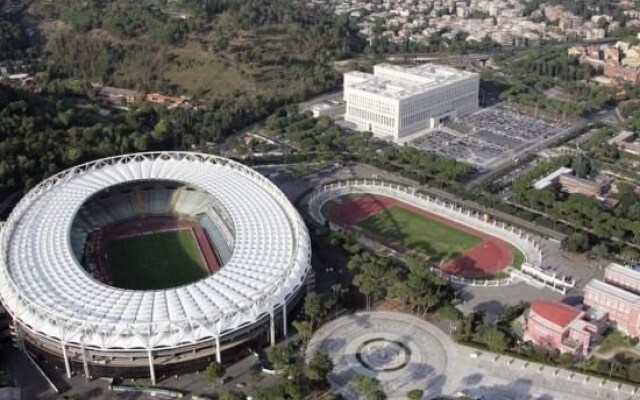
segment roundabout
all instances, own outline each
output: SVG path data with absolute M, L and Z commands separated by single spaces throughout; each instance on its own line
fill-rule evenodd
M 456 357 L 449 354 L 454 351 L 452 342 L 445 334 L 429 323 L 407 314 L 384 312 L 368 312 L 342 317 L 323 326 L 312 338 L 307 348 L 307 359 L 318 351 L 323 351 L 329 354 L 334 364 L 334 369 L 328 376 L 329 382 L 334 390 L 351 399 L 357 399 L 358 395 L 351 390 L 350 381 L 357 375 L 367 376 L 379 380 L 388 399 L 406 399 L 406 393 L 414 388 L 424 390 L 426 398 L 442 393 L 445 386 L 450 365 L 449 361 Z

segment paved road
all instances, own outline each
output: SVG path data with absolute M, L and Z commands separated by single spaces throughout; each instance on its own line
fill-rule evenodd
M 390 399 L 406 399 L 406 391 L 414 388 L 425 389 L 425 399 L 431 399 L 437 396 L 463 393 L 470 396 L 496 400 L 621 400 L 640 399 L 634 392 L 634 387 L 551 367 L 485 352 L 481 352 L 457 344 L 434 325 L 407 314 L 384 312 L 369 312 L 342 317 L 322 327 L 313 337 L 308 347 L 307 357 L 319 349 L 329 352 L 336 366 L 329 378 L 333 386 L 349 399 L 357 399 L 350 387 L 349 380 L 357 374 L 375 377 L 380 380 Z

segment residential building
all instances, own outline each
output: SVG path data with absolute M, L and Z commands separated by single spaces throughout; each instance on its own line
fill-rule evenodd
M 97 89 L 97 96 L 107 102 L 115 104 L 127 105 L 132 104 L 140 99 L 144 96 L 141 92 L 134 90 L 129 89 L 97 85 L 93 85 L 94 88 Z
M 592 279 L 585 287 L 584 304 L 594 309 L 607 314 L 607 318 L 621 331 L 628 335 L 636 337 L 640 336 L 640 269 L 636 266 L 623 266 L 612 262 L 606 267 L 604 280 Z
M 640 141 L 636 140 L 635 132 L 624 130 L 617 135 L 613 138 L 608 141 L 609 144 L 617 146 L 620 150 L 628 153 L 636 155 L 640 155 Z
M 346 103 L 345 120 L 356 125 L 357 129 L 371 131 L 374 135 L 401 143 L 414 134 L 438 127 L 443 121 L 470 114 L 478 110 L 479 75 L 449 67 L 427 64 L 411 67 L 405 67 L 387 64 L 375 65 L 373 74 L 358 72 L 349 72 L 344 74 L 344 99 Z
M 560 18 L 559 24 L 559 28 L 563 31 L 572 30 L 576 29 L 581 26 L 582 22 L 582 18 L 581 17 L 569 14 Z
M 606 323 L 604 314 L 593 311 L 585 311 L 560 302 L 544 300 L 533 301 L 525 318 L 525 330 L 524 339 L 544 347 L 575 355 L 587 355 L 593 346 L 600 338 Z
M 609 184 L 605 181 L 596 181 L 580 178 L 570 174 L 563 174 L 559 176 L 558 181 L 561 190 L 566 193 L 575 194 L 580 194 L 591 197 L 596 197 L 601 195 L 607 191 Z
M 631 68 L 636 68 L 640 67 L 640 46 L 632 46 L 634 47 L 629 48 L 627 52 L 625 54 L 624 65 Z
M 540 190 L 545 189 L 553 185 L 557 184 L 561 175 L 569 174 L 573 172 L 572 168 L 565 167 L 561 167 L 548 175 L 535 182 L 532 186 L 536 189 Z
M 625 67 L 611 64 L 607 63 L 604 67 L 604 75 L 607 77 L 622 79 L 636 84 L 640 83 L 640 69 L 630 68 Z

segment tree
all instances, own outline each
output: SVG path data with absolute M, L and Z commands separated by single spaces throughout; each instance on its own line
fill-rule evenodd
M 605 259 L 607 258 L 609 254 L 609 250 L 605 243 L 599 243 L 592 247 L 593 248 L 589 251 L 593 257 L 597 259 Z
M 313 329 L 311 323 L 307 321 L 294 321 L 292 324 L 293 326 L 296 330 L 305 343 L 307 343 L 310 339 L 311 338 L 313 333 Z
M 205 380 L 215 386 L 215 382 L 219 379 L 223 377 L 225 373 L 225 369 L 223 365 L 215 361 L 210 363 L 207 367 L 204 372 L 204 376 Z
M 246 396 L 242 393 L 238 391 L 227 391 L 223 393 L 219 396 L 219 400 L 245 400 Z
M 351 384 L 355 392 L 362 396 L 364 400 L 380 400 L 386 398 L 382 390 L 382 386 L 379 380 L 367 376 L 357 375 L 352 379 Z
M 430 308 L 439 304 L 444 299 L 441 295 L 443 288 L 449 288 L 447 280 L 431 272 L 426 264 L 420 260 L 413 258 L 408 258 L 407 263 L 408 274 L 404 280 L 396 281 L 392 289 L 392 293 L 406 304 L 410 304 L 415 312 L 428 312 Z
M 590 160 L 582 155 L 578 155 L 573 159 L 572 167 L 575 171 L 575 175 L 580 178 L 587 178 L 591 172 L 592 168 Z
M 627 246 L 622 249 L 621 253 L 621 257 L 628 261 L 634 262 L 640 259 L 640 252 L 632 247 Z
M 353 283 L 365 297 L 367 309 L 369 309 L 371 304 L 371 299 L 376 299 L 382 296 L 386 291 L 397 279 L 398 271 L 393 267 L 388 258 L 383 257 L 370 253 L 362 253 L 352 256 L 347 267 L 355 273 Z
M 279 345 L 270 347 L 266 351 L 267 357 L 269 361 L 273 366 L 277 370 L 283 371 L 287 371 L 291 365 L 292 351 L 290 347 L 286 345 Z
M 297 380 L 289 380 L 284 384 L 286 392 L 288 399 L 295 400 L 303 400 L 307 397 L 308 393 L 306 386 L 304 386 Z
M 485 325 L 481 330 L 478 335 L 478 339 L 482 342 L 486 344 L 491 351 L 502 352 L 508 348 L 509 344 L 508 339 L 504 332 L 495 326 L 493 325 Z
M 414 390 L 410 390 L 407 394 L 407 398 L 410 400 L 421 400 L 424 394 L 424 391 L 419 389 L 412 389 Z
M 336 283 L 331 286 L 331 288 L 333 296 L 333 304 L 335 307 L 335 313 L 337 316 L 337 309 L 340 298 L 343 294 L 344 290 L 341 284 L 340 283 Z
M 523 314 L 528 307 L 529 307 L 529 303 L 525 301 L 521 301 L 514 305 L 509 305 L 505 306 L 500 316 L 500 320 L 503 322 L 510 323 Z
M 309 380 L 320 382 L 326 382 L 326 378 L 328 373 L 332 371 L 334 366 L 332 360 L 326 352 L 318 351 L 313 356 L 305 367 L 304 369 L 305 375 Z
M 562 248 L 569 251 L 578 253 L 582 253 L 586 251 L 590 248 L 590 240 L 588 234 L 581 232 L 576 232 L 566 236 L 561 243 Z
M 323 316 L 325 310 L 324 298 L 320 295 L 315 292 L 309 292 L 305 298 L 304 309 L 305 314 L 310 318 L 312 329 L 315 325 L 315 321 Z
M 260 386 L 255 389 L 255 400 L 264 400 L 287 399 L 286 387 L 282 384 L 275 384 L 277 385 L 265 386 Z

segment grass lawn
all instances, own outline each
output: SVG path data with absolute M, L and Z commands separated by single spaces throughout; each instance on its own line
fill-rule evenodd
M 511 266 L 517 269 L 520 269 L 525 259 L 524 254 L 514 246 L 510 244 L 509 246 L 513 257 Z
M 398 206 L 391 206 L 381 213 L 372 216 L 358 223 L 358 226 L 388 240 L 399 243 L 406 247 L 443 260 L 452 258 L 481 242 L 481 238 L 462 231 L 440 222 Z
M 119 239 L 109 242 L 107 246 L 108 259 L 113 285 L 121 288 L 137 290 L 146 290 L 163 289 L 183 285 L 202 278 L 207 275 L 197 243 L 190 230 L 185 229 L 174 231 L 164 232 Z
M 627 347 L 633 347 L 630 342 L 630 339 L 623 334 L 619 331 L 615 330 L 611 330 L 600 344 L 597 349 L 597 353 L 603 354 L 608 352 L 616 348 Z

